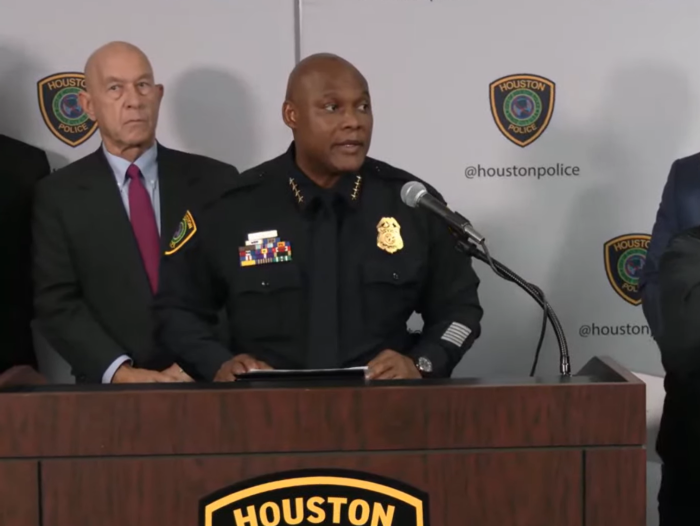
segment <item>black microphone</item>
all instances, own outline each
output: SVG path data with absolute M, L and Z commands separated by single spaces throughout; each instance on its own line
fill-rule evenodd
M 485 239 L 480 233 L 476 231 L 468 220 L 459 214 L 451 210 L 439 200 L 430 194 L 424 185 L 418 181 L 412 181 L 406 183 L 401 190 L 401 200 L 408 206 L 414 208 L 419 207 L 423 207 L 440 216 L 456 230 L 460 233 L 467 235 L 469 239 L 480 245 L 484 243 Z

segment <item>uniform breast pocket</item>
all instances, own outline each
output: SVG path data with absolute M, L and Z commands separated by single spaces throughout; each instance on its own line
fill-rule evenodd
M 302 281 L 298 267 L 292 263 L 280 263 L 238 269 L 235 286 L 233 312 L 233 322 L 234 336 L 243 339 L 271 339 L 290 336 L 297 332 L 302 322 Z
M 391 261 L 367 261 L 363 263 L 362 270 L 364 319 L 367 327 L 375 336 L 384 336 L 398 329 L 405 327 L 405 322 L 415 309 L 421 293 L 421 266 L 419 261 L 401 260 Z

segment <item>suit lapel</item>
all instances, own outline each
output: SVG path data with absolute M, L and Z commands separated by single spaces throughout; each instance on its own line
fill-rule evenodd
M 158 144 L 158 170 L 161 216 L 161 249 L 165 251 L 187 209 L 188 196 L 190 191 L 190 187 L 194 184 L 195 176 L 190 176 L 187 172 L 186 167 L 182 165 L 183 160 L 175 152 Z
M 152 297 L 147 277 L 133 231 L 111 168 L 101 149 L 89 156 L 89 163 L 79 183 L 80 187 L 88 193 L 84 203 L 85 228 L 92 230 L 90 237 L 101 241 L 98 245 L 111 248 L 103 254 L 105 258 L 109 258 L 109 267 L 115 269 L 115 275 L 122 279 L 127 289 L 123 300 L 131 299 L 142 307 L 149 305 Z

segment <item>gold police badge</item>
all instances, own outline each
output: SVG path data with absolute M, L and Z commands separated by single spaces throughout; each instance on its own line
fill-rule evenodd
M 378 234 L 377 239 L 377 246 L 381 249 L 391 254 L 392 254 L 402 249 L 404 245 L 400 232 L 400 226 L 395 218 L 389 218 L 383 217 L 377 225 Z

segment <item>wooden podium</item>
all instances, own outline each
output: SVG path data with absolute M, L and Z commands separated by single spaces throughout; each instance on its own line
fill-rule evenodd
M 302 524 L 478 526 L 645 526 L 646 466 L 645 384 L 608 358 L 595 358 L 572 378 L 525 378 L 521 380 L 458 379 L 439 381 L 265 385 L 256 383 L 169 385 L 135 387 L 107 386 L 41 385 L 37 374 L 20 367 L 0 375 L 0 525 L 14 526 L 204 526 L 199 499 L 239 482 L 294 470 L 349 470 L 379 476 L 425 493 L 425 521 L 401 523 L 363 515 L 357 506 L 353 523 L 343 515 L 337 523 L 329 512 L 325 521 L 296 522 Z M 232 512 L 207 522 L 208 526 L 288 525 L 268 509 L 266 518 L 236 522 Z

